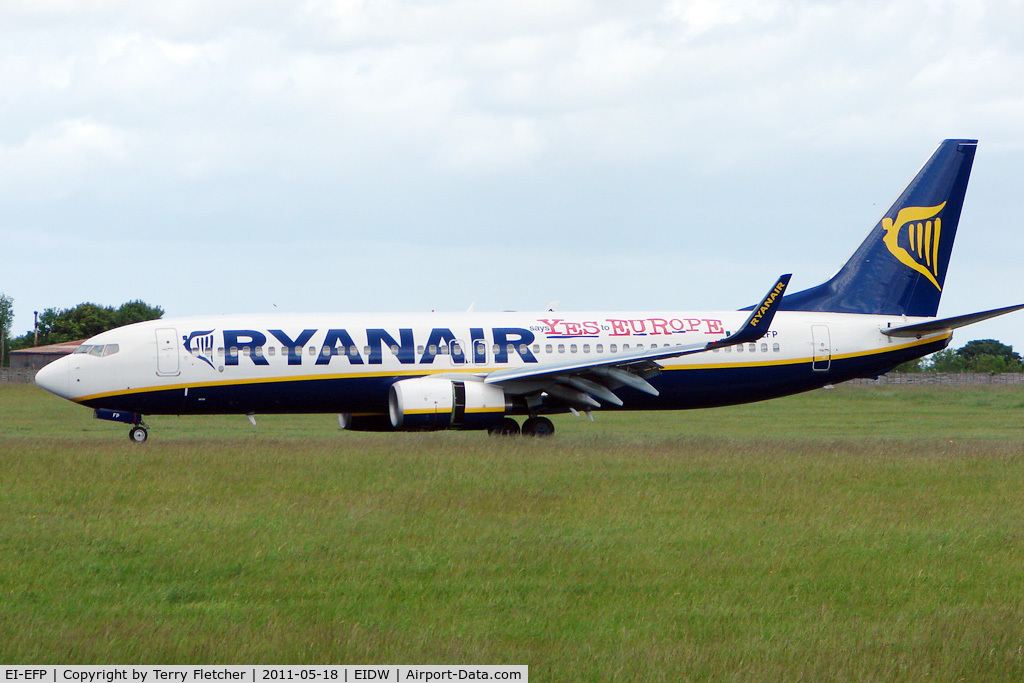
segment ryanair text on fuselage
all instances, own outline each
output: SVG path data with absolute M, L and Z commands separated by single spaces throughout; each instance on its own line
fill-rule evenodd
M 278 346 L 288 365 L 293 366 L 311 362 L 315 365 L 329 365 L 336 359 L 355 365 L 383 365 L 386 351 L 395 356 L 400 364 L 433 364 L 437 356 L 446 356 L 454 364 L 485 363 L 507 364 L 517 357 L 524 363 L 537 363 L 538 359 L 530 347 L 538 340 L 537 332 L 547 340 L 596 339 L 603 333 L 611 337 L 649 337 L 695 333 L 699 335 L 715 335 L 724 331 L 721 320 L 699 319 L 673 320 L 651 318 L 647 319 L 569 322 L 559 319 L 541 319 L 530 329 L 519 327 L 471 327 L 459 334 L 450 327 L 433 327 L 423 339 L 422 332 L 406 327 L 396 329 L 366 328 L 361 335 L 345 328 L 305 329 L 298 333 L 281 329 L 258 330 L 250 329 L 200 330 L 182 336 L 184 348 L 193 356 L 216 369 L 215 358 L 223 358 L 222 366 L 237 366 L 246 359 L 257 366 L 269 366 Z M 219 336 L 222 344 L 214 343 Z

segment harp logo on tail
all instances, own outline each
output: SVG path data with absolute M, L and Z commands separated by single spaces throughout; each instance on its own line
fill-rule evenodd
M 895 220 L 887 217 L 882 219 L 882 226 L 885 231 L 883 241 L 895 258 L 908 267 L 924 276 L 941 292 L 941 287 L 937 280 L 939 273 L 939 247 L 942 227 L 940 214 L 945 205 L 944 202 L 938 206 L 928 207 L 907 207 L 900 209 Z M 905 231 L 906 237 L 902 237 Z

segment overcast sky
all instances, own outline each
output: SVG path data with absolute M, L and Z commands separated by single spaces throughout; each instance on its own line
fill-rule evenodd
M 793 291 L 824 281 L 839 267 L 944 137 L 981 139 L 939 315 L 953 315 L 1024 302 L 1024 0 L 798 2 L 793 0 L 603 1 L 571 0 L 336 1 L 180 0 L 168 4 L 110 0 L 0 0 L 0 291 L 15 298 L 15 335 L 31 330 L 33 311 L 90 301 L 113 306 L 134 298 L 165 308 L 167 316 L 272 311 L 310 312 L 541 309 L 558 300 L 562 310 L 730 309 L 753 303 L 781 272 L 794 272 Z M 953 344 L 993 336 L 1024 351 L 1024 313 L 959 331 Z

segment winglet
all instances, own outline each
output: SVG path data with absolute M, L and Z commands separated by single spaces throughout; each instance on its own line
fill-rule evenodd
M 711 349 L 734 345 L 758 340 L 766 334 L 776 313 L 782 302 L 782 296 L 791 278 L 791 274 L 784 274 L 778 278 L 777 282 L 758 305 L 754 306 L 752 312 L 740 330 L 724 339 L 708 343 L 706 348 Z

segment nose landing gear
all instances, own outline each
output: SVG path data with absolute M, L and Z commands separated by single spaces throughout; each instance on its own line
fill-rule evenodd
M 93 416 L 97 419 L 126 423 L 132 425 L 129 434 L 129 440 L 134 443 L 142 443 L 146 441 L 148 437 L 148 428 L 143 421 L 142 414 L 133 412 L 102 409 L 96 409 Z

